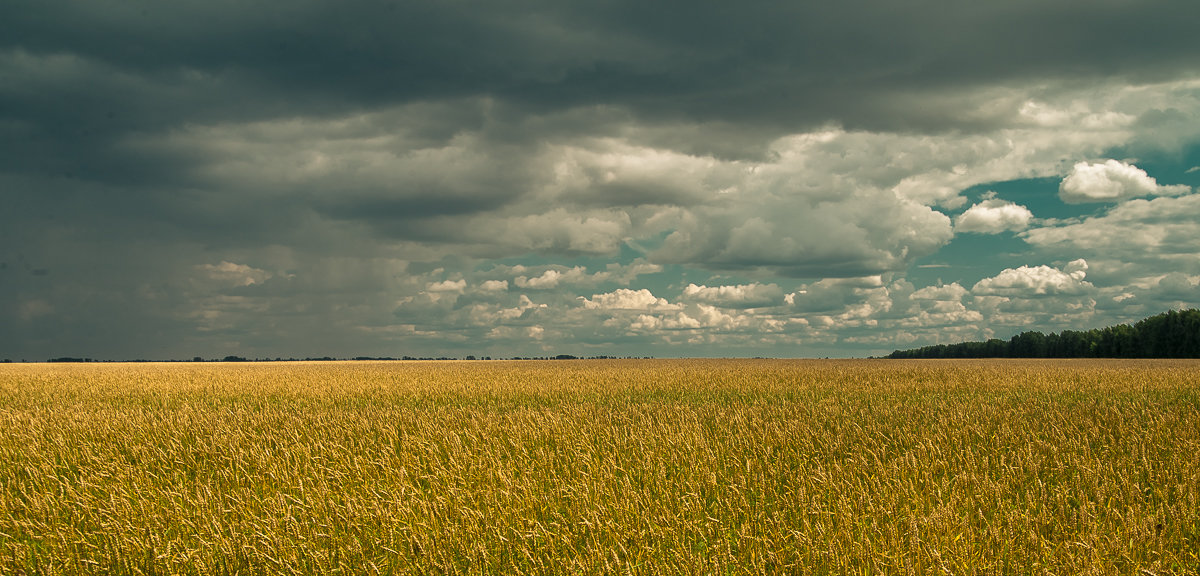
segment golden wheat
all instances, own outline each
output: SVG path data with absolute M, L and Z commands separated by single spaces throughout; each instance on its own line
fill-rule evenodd
M 926 574 L 1196 574 L 1200 561 L 1200 363 L 1185 361 L 627 361 L 0 365 L 0 572 L 22 574 Z

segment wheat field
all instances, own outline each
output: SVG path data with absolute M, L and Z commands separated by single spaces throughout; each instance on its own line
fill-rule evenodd
M 1200 363 L 1193 361 L 954 361 L 581 360 L 547 361 L 86 364 L 0 364 L 0 574 L 1200 574 Z

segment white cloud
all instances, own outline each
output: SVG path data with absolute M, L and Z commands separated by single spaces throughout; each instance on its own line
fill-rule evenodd
M 1185 196 L 1130 200 L 1112 208 L 1101 215 L 1061 224 L 1031 229 L 1021 234 L 1026 242 L 1044 250 L 1067 254 L 1082 254 L 1100 261 L 1119 263 L 1119 267 L 1128 269 L 1118 281 L 1126 281 L 1129 277 L 1150 275 L 1151 271 L 1140 268 L 1168 266 L 1172 270 L 1193 273 L 1200 271 L 1200 254 L 1196 251 L 1200 243 L 1200 194 L 1190 194 Z M 1113 268 L 1111 263 L 1104 268 Z
M 662 205 L 689 205 L 701 202 L 738 183 L 740 171 L 735 165 L 721 162 L 712 157 L 690 155 L 670 150 L 637 145 L 625 140 L 613 138 L 599 138 L 561 147 L 550 155 L 555 181 L 553 185 L 565 199 L 587 205 L 618 206 Z
M 494 309 L 484 305 L 478 305 L 471 310 L 470 317 L 478 325 L 490 325 L 500 322 L 511 322 L 527 316 L 527 311 L 545 309 L 549 307 L 546 303 L 536 304 L 523 294 L 518 297 L 518 302 L 515 307 Z
M 645 332 L 655 332 L 661 330 L 696 330 L 704 327 L 701 321 L 683 312 L 679 312 L 668 316 L 657 316 L 641 314 L 629 325 L 630 330 Z
M 779 332 L 786 322 L 768 317 L 727 311 L 718 307 L 704 304 L 695 304 L 684 309 L 666 310 L 659 310 L 649 314 L 639 314 L 634 318 L 626 320 L 630 330 L 641 332 L 692 330 L 722 333 L 751 331 L 756 333 Z M 613 318 L 613 324 L 618 326 L 624 321 Z
M 989 296 L 1028 297 L 1044 295 L 1077 294 L 1089 292 L 1093 287 L 1090 283 L 1084 280 L 1088 266 L 1085 260 L 1079 259 L 1069 263 L 1061 270 L 1043 265 L 1034 267 L 1024 266 L 1014 269 L 1006 269 L 996 276 L 981 280 L 975 284 L 971 291 L 974 295 Z
M 749 316 L 741 314 L 735 314 L 724 311 L 715 306 L 711 306 L 703 304 L 698 304 L 699 316 L 698 320 L 706 327 L 721 330 L 733 330 L 745 327 L 749 324 Z
M 1078 162 L 1073 168 L 1070 174 L 1061 181 L 1059 188 L 1059 196 L 1066 203 L 1107 202 L 1120 201 L 1136 197 L 1157 195 L 1174 196 L 1190 192 L 1190 187 L 1181 185 L 1165 186 L 1159 185 L 1155 178 L 1149 176 L 1145 171 L 1130 164 L 1110 159 L 1102 163 Z
M 504 292 L 508 290 L 509 285 L 507 280 L 486 280 L 479 285 L 480 290 L 487 292 Z
M 702 285 L 690 284 L 684 289 L 682 297 L 687 300 L 702 302 L 726 308 L 750 308 L 779 305 L 783 303 L 784 294 L 781 288 L 774 283 L 768 284 L 752 283 L 754 284 L 716 286 L 710 287 Z
M 931 253 L 951 238 L 950 220 L 944 214 L 913 202 L 904 201 L 890 193 L 848 192 L 845 197 L 827 202 L 765 197 L 755 199 L 764 205 L 758 205 L 749 200 L 733 208 L 706 211 L 698 216 L 683 219 L 652 257 L 665 262 L 688 263 L 714 269 L 764 269 L 791 276 L 853 276 L 901 269 L 917 257 Z
M 609 293 L 594 294 L 590 300 L 582 297 L 579 298 L 586 309 L 617 310 L 672 310 L 679 309 L 679 305 L 674 305 L 665 299 L 656 297 L 647 289 L 632 290 L 622 288 Z
M 530 278 L 524 276 L 520 276 L 515 279 L 515 284 L 519 287 L 523 288 L 542 289 L 551 289 L 557 287 L 562 279 L 568 275 L 555 269 L 550 269 L 543 272 L 541 276 Z M 569 272 L 576 276 L 582 276 L 582 268 L 576 267 Z
M 1019 232 L 1027 228 L 1033 217 L 1032 212 L 1024 206 L 990 197 L 972 206 L 962 214 L 955 219 L 954 231 L 958 233 L 969 232 L 989 234 L 996 234 L 1007 231 Z
M 640 314 L 632 323 L 631 321 L 629 328 L 635 331 L 657 331 L 662 325 L 662 319 L 656 316 L 644 314 Z
M 567 270 L 550 269 L 542 272 L 541 276 L 535 276 L 531 278 L 524 276 L 517 276 L 515 282 L 519 288 L 547 289 L 557 288 L 559 283 L 566 283 L 575 284 L 585 280 L 593 280 L 587 274 L 587 269 L 582 266 L 577 266 Z
M 1059 268 L 1042 265 L 1006 269 L 996 276 L 979 281 L 972 289 L 970 309 L 981 314 L 990 331 L 1001 327 L 1006 335 L 1020 329 L 1036 329 L 1044 331 L 1055 331 L 1067 328 L 1080 328 L 1088 326 L 1096 314 L 1097 300 L 1104 292 L 1085 280 L 1090 265 L 1082 259 L 1076 259 Z
M 904 338 L 914 338 L 919 334 L 924 339 L 940 342 L 946 339 L 962 340 L 981 336 L 982 315 L 977 311 L 968 309 L 962 300 L 969 292 L 958 283 L 930 286 L 915 290 L 907 280 L 900 279 L 887 287 L 893 306 L 879 319 L 888 331 L 897 330 L 896 345 L 904 345 Z
M 915 291 L 910 295 L 910 299 L 917 300 L 946 301 L 961 301 L 968 292 L 965 288 L 956 282 L 947 285 L 929 286 Z
M 426 291 L 433 293 L 462 293 L 465 289 L 467 285 L 466 280 L 461 279 L 457 280 L 448 280 L 430 283 L 426 287 Z
M 648 263 L 642 258 L 637 258 L 625 265 L 616 262 L 607 264 L 603 270 L 591 274 L 585 266 L 566 267 L 561 265 L 539 266 L 528 266 L 518 265 L 510 267 L 500 266 L 492 268 L 487 274 L 494 275 L 507 273 L 514 276 L 512 284 L 520 288 L 540 290 L 551 290 L 563 288 L 567 286 L 593 286 L 605 283 L 613 283 L 627 285 L 641 275 L 662 272 L 662 266 Z

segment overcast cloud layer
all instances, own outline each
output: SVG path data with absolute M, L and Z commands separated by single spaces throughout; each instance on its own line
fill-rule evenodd
M 1200 48 L 1194 29 L 1200 4 L 1181 0 L 1022 0 L 989 3 L 856 1 L 844 2 L 311 2 L 14 1 L 0 8 L 0 359 L 109 358 L 539 355 L 772 356 L 870 355 L 926 344 L 1109 325 L 1200 303 Z

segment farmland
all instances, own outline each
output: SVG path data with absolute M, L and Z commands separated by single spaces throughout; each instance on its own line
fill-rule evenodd
M 557 361 L 74 364 L 0 365 L 0 574 L 604 574 L 946 574 L 1197 574 L 1200 559 L 1200 362 L 1187 360 L 829 361 L 741 360 L 583 360 Z

